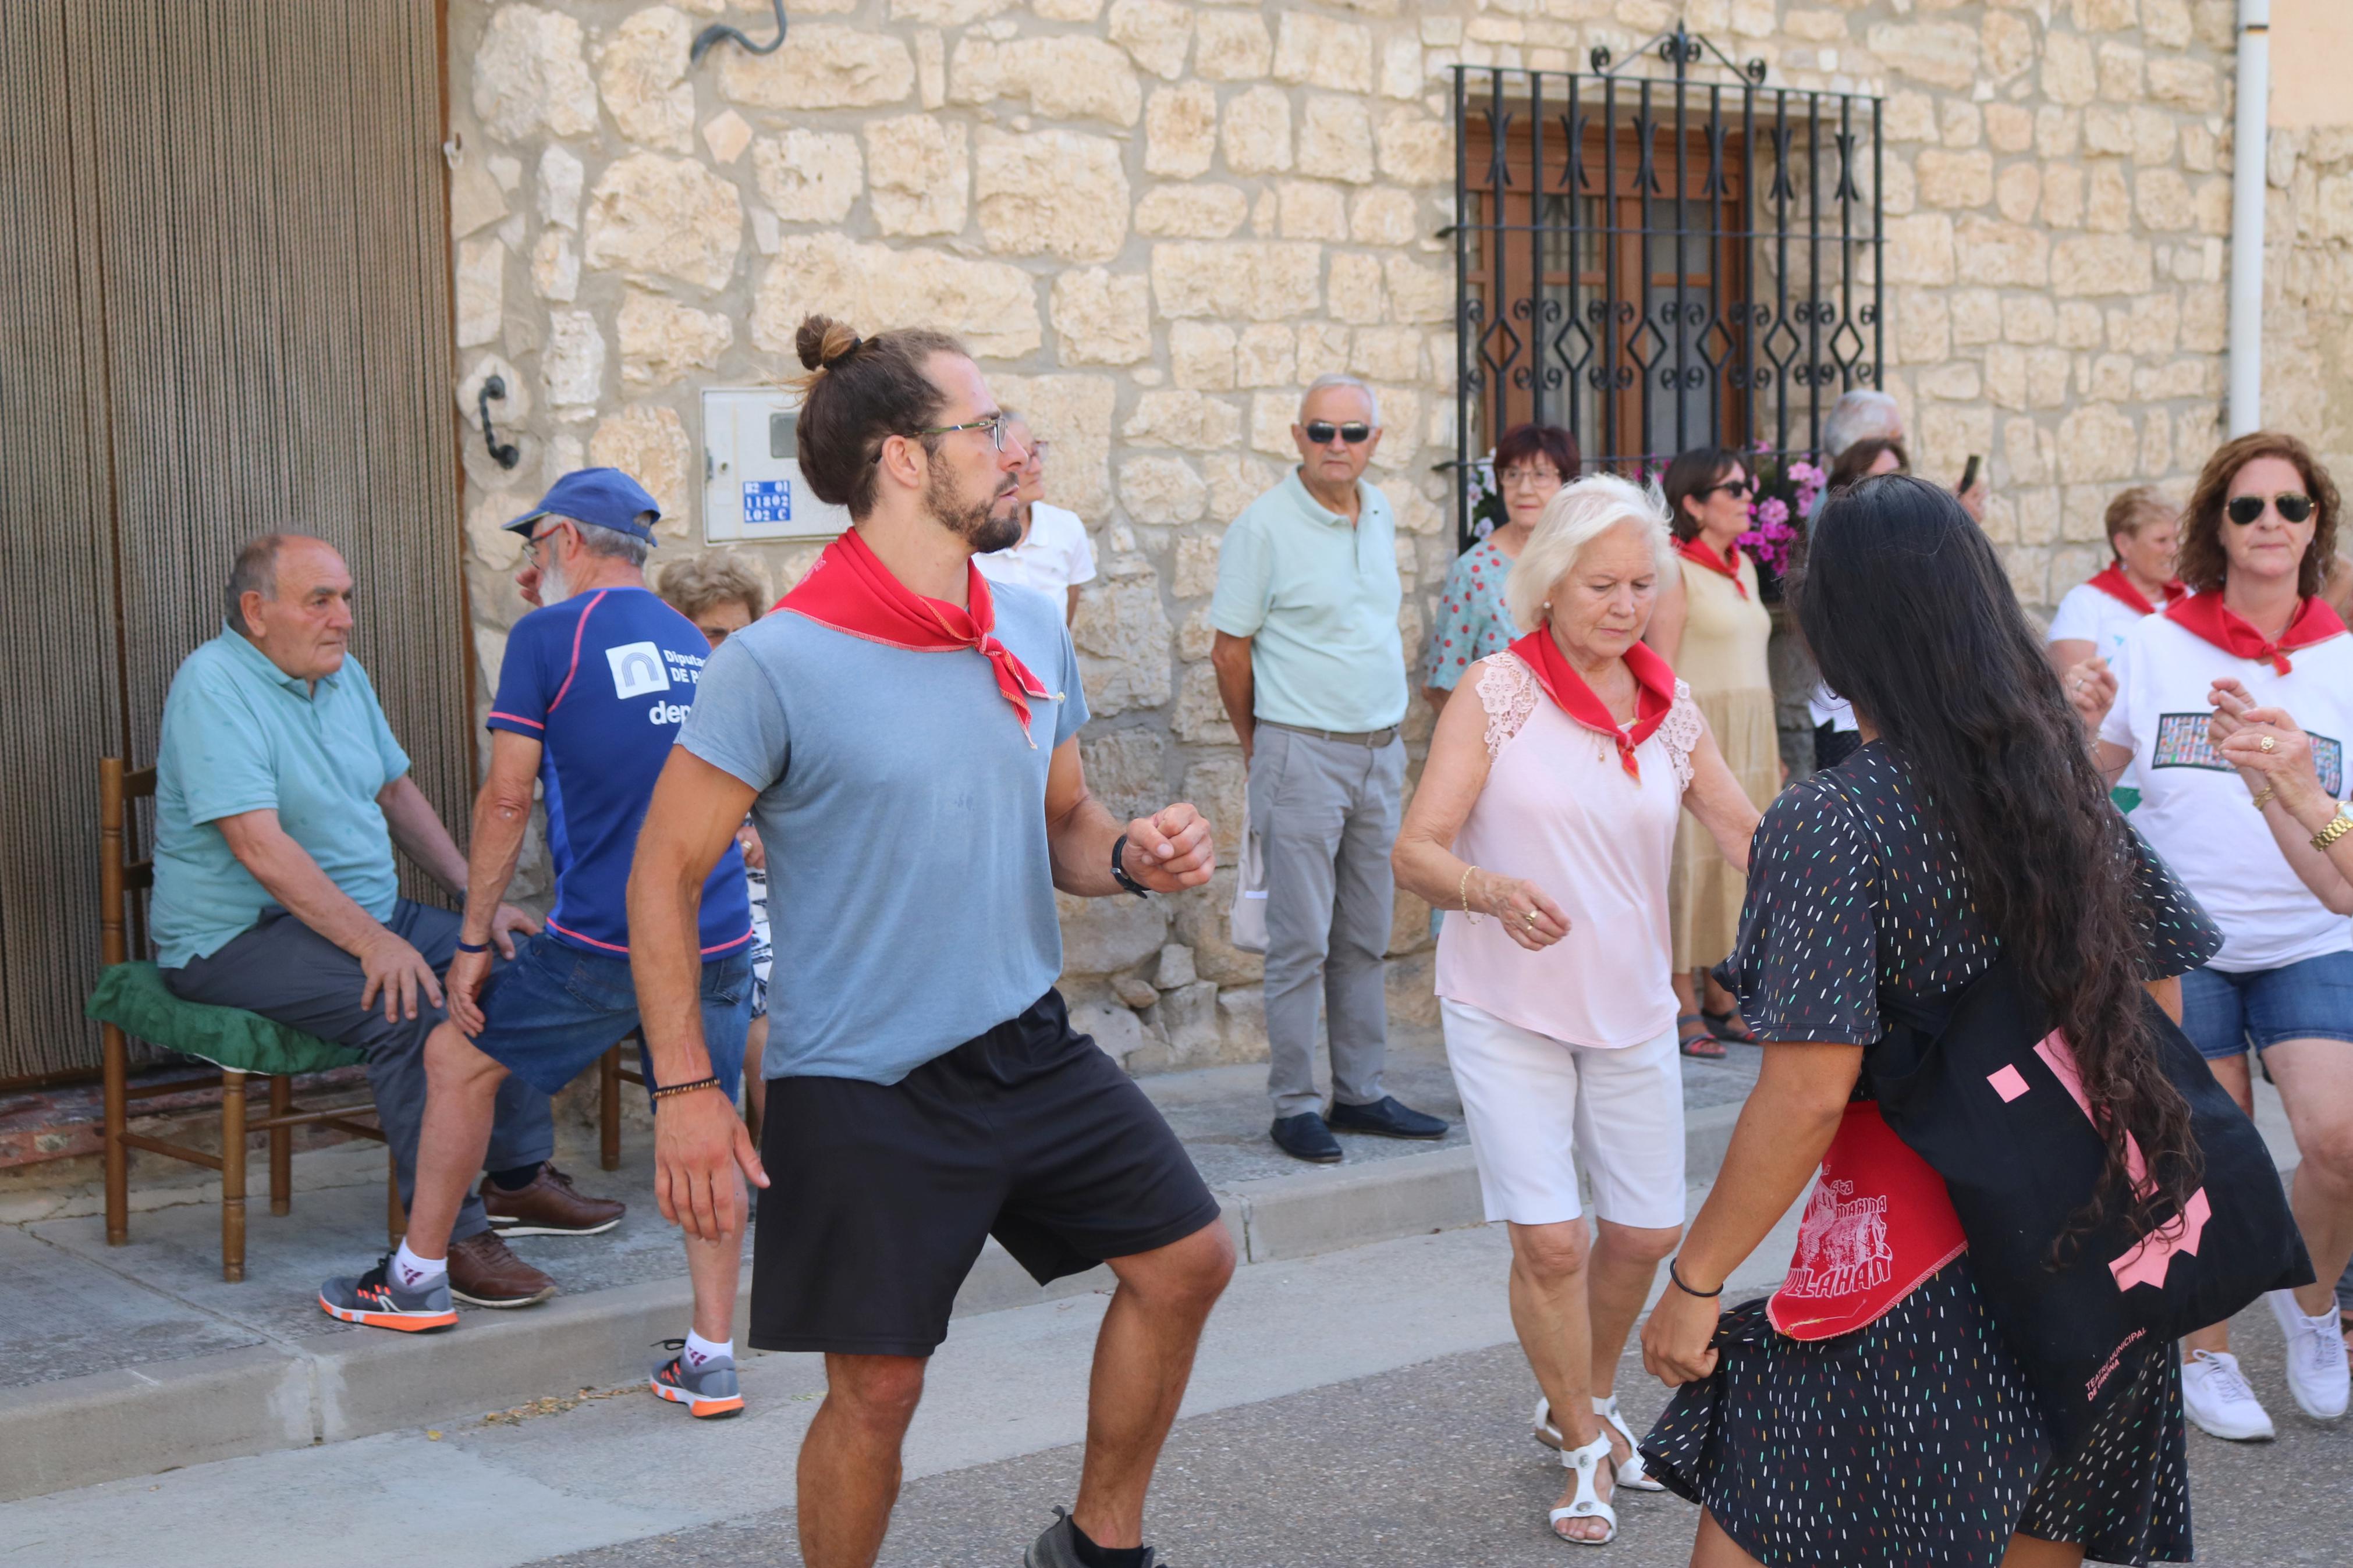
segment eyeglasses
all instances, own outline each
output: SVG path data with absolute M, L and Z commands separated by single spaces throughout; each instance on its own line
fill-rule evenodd
M 996 452 L 1003 452 L 1006 442 L 1006 422 L 1001 415 L 992 415 L 985 418 L 941 426 L 918 428 L 906 433 L 917 437 L 948 434 L 966 430 L 987 431 Z M 882 454 L 879 448 L 871 461 L 879 465 Z
M 1719 491 L 1745 500 L 1753 494 L 1754 487 L 1752 481 L 1744 479 L 1710 485 L 1692 492 L 1693 499 L 1703 500 Z
M 1310 443 L 1316 446 L 1328 446 L 1337 437 L 1350 446 L 1360 445 L 1369 439 L 1373 429 L 1368 424 L 1355 422 L 1338 426 L 1324 421 L 1314 421 L 1304 426 L 1304 432 Z
M 2225 514 L 2232 522 L 2242 526 L 2252 525 L 2263 516 L 2268 505 L 2276 509 L 2278 515 L 2289 524 L 2299 524 L 2308 520 L 2314 513 L 2315 504 L 2310 497 L 2297 492 L 2284 492 L 2273 497 L 2242 496 L 2232 498 L 2225 508 Z

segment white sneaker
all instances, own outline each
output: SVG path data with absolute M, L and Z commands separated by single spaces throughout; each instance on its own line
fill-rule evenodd
M 2275 1436 L 2274 1426 L 2242 1373 L 2235 1355 L 2198 1350 L 2189 1353 L 2181 1368 L 2184 1407 L 2190 1420 L 2211 1436 L 2235 1441 L 2267 1440 Z
M 2334 1306 L 2317 1317 L 2306 1317 L 2289 1290 L 2270 1291 L 2267 1300 L 2284 1334 L 2287 1379 L 2295 1402 L 2306 1415 L 2324 1421 L 2342 1416 L 2348 1407 L 2348 1391 L 2353 1391 L 2353 1376 L 2348 1376 L 2348 1356 Z

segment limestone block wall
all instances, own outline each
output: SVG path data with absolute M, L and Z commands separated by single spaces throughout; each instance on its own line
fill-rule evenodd
M 1243 769 L 1213 690 L 1206 610 L 1222 526 L 1282 472 L 1298 388 L 1323 371 L 1351 370 L 1378 386 L 1388 429 L 1373 477 L 1397 505 L 1409 658 L 1452 552 L 1450 492 L 1432 466 L 1453 454 L 1451 67 L 1459 62 L 1576 70 L 1597 43 L 1624 53 L 1679 17 L 1737 58 L 1763 56 L 1776 83 L 1885 96 L 1891 388 L 1908 409 L 1918 465 L 1957 476 L 1969 452 L 1989 459 L 1992 531 L 2026 599 L 2045 605 L 2095 566 L 2101 508 L 2115 487 L 2147 479 L 2180 490 L 2220 434 L 2232 88 L 2228 0 L 798 0 L 786 47 L 764 58 L 724 45 L 690 68 L 692 34 L 718 16 L 765 38 L 766 7 L 712 0 L 449 0 L 456 405 L 470 428 L 482 378 L 501 374 L 511 397 L 492 411 L 524 458 L 502 471 L 470 430 L 465 454 L 470 595 L 486 694 L 520 604 L 508 581 L 516 545 L 496 529 L 556 472 L 592 460 L 637 472 L 670 511 L 662 555 L 701 547 L 698 391 L 786 374 L 792 327 L 811 308 L 872 328 L 929 322 L 963 334 L 1000 394 L 1054 444 L 1050 493 L 1088 521 L 1101 565 L 1074 626 L 1095 719 L 1082 742 L 1092 784 L 1122 811 L 1187 796 L 1238 826 Z M 1252 1055 L 1261 1048 L 1257 961 L 1224 942 L 1228 872 L 1207 892 L 1159 902 L 1064 900 L 1071 989 L 1105 1040 L 1140 1068 Z M 2270 161 L 2273 414 L 2338 455 L 2353 452 L 2345 331 L 2353 305 L 2353 134 L 2309 128 L 2281 134 Z M 1431 1019 L 1427 910 L 1400 897 L 1391 950 L 1398 1006 Z M 764 551 L 780 588 L 805 569 L 810 549 Z

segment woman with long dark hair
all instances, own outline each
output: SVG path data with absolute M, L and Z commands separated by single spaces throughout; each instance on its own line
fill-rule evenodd
M 1652 1475 L 1706 1510 L 1692 1562 L 1711 1568 L 1760 1562 L 1955 1568 L 2187 1560 L 2190 1539 L 2179 1382 L 2170 1346 L 2138 1334 L 2117 1354 L 2090 1431 L 2059 1449 L 2025 1370 L 1997 1321 L 1942 1180 L 1903 1143 L 1849 1137 L 1885 1122 L 1854 1098 L 1869 1055 L 1912 1009 L 1932 1010 L 2009 957 L 2021 986 L 2071 1043 L 2083 1100 L 2101 1131 L 2105 1170 L 2084 1221 L 2122 1219 L 2138 1236 L 2188 1201 L 2200 1170 L 2186 1100 L 2164 1073 L 2141 987 L 2203 963 L 2220 939 L 2195 903 L 2111 806 L 2070 707 L 1985 537 L 1949 492 L 1897 474 L 1867 479 L 1824 505 L 1795 595 L 1799 624 L 1828 682 L 1853 701 L 1865 743 L 1838 766 L 1781 793 L 1758 827 L 1738 947 L 1718 972 L 1767 1045 L 1762 1074 L 1642 1338 L 1646 1366 L 1682 1391 L 1642 1447 Z M 1777 1296 L 1718 1316 L 1721 1287 L 1799 1197 L 1835 1142 L 1850 1157 L 1810 1201 L 1789 1277 Z M 2136 1148 L 2148 1180 L 2126 1175 Z

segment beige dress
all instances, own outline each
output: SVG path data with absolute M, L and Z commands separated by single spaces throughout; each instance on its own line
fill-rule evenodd
M 1761 602 L 1754 563 L 1744 552 L 1739 564 L 1740 584 L 1692 561 L 1678 560 L 1688 608 L 1675 669 L 1706 720 L 1729 768 L 1752 803 L 1761 810 L 1778 792 L 1779 756 L 1767 648 L 1772 627 L 1771 614 Z M 1670 919 L 1675 973 L 1715 964 L 1732 953 L 1746 889 L 1746 877 L 1724 860 L 1710 834 L 1686 810 L 1679 820 L 1670 886 Z

